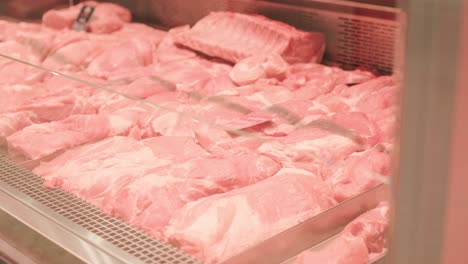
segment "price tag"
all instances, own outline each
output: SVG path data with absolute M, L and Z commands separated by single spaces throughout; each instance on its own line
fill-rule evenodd
M 78 31 L 85 31 L 87 27 L 87 25 L 92 16 L 95 9 L 95 7 L 94 6 L 84 5 L 81 9 L 79 14 L 73 24 L 72 29 Z

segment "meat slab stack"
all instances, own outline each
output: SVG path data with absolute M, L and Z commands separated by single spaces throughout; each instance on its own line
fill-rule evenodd
M 394 142 L 393 134 L 397 105 L 398 80 L 391 76 L 376 76 L 364 70 L 347 71 L 319 64 L 325 49 L 325 38 L 320 32 L 306 32 L 262 16 L 222 12 L 211 13 L 192 27 L 184 26 L 164 32 L 140 24 L 130 23 L 131 14 L 119 5 L 87 2 L 96 6 L 96 13 L 86 32 L 75 32 L 69 29 L 81 6 L 60 10 L 51 10 L 44 15 L 42 25 L 0 22 L 0 53 L 73 76 L 74 81 L 16 62 L 0 59 L 0 88 L 3 95 L 0 99 L 0 143 L 7 146 L 10 153 L 32 159 L 50 158 L 33 170 L 50 188 L 59 187 L 78 196 L 107 213 L 118 217 L 164 241 L 170 242 L 207 263 L 218 263 L 321 212 L 378 184 L 389 175 L 389 153 Z M 298 263 L 332 263 L 322 259 L 358 259 L 357 263 L 365 263 L 371 254 L 382 252 L 384 239 L 380 225 L 369 224 L 375 212 L 346 228 L 341 237 L 319 253 L 303 253 Z M 333 250 L 345 246 L 347 250 L 336 256 Z M 386 215 L 379 215 L 383 226 L 387 221 Z

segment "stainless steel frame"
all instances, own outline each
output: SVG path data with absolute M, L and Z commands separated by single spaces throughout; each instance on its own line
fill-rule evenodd
M 465 57 L 460 58 L 460 23 L 462 17 L 468 15 L 461 12 L 461 0 L 433 0 L 431 1 L 401 1 L 402 8 L 408 11 L 408 31 L 406 35 L 405 82 L 403 93 L 401 138 L 398 177 L 394 187 L 395 197 L 395 214 L 390 263 L 406 264 L 467 263 L 452 255 L 452 262 L 442 261 L 444 246 L 446 209 L 465 211 L 468 194 L 465 190 L 450 187 L 451 159 L 457 158 L 460 163 L 462 153 L 466 153 L 466 148 L 462 150 L 461 146 L 453 145 L 452 136 L 467 130 L 460 122 L 466 122 L 466 116 L 461 118 L 459 111 L 455 117 L 455 106 L 467 110 L 466 87 L 457 86 L 457 78 L 468 73 L 459 71 L 458 61 L 468 60 L 465 52 Z M 448 199 L 449 195 L 465 201 L 464 208 L 452 208 L 456 201 Z M 466 222 L 461 226 L 451 226 L 466 234 Z M 466 177 L 468 170 L 465 165 L 464 170 L 457 171 Z M 458 152 L 452 152 L 452 148 L 458 149 Z M 456 97 L 463 94 L 464 98 Z M 467 181 L 459 179 L 460 183 Z

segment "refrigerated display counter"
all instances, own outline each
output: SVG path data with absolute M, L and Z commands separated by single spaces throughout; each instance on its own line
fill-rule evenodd
M 452 65 L 457 50 L 458 28 L 445 32 L 448 41 L 423 47 L 419 42 L 430 38 L 413 3 L 396 3 L 392 1 L 258 1 L 238 0 L 189 2 L 148 0 L 99 2 L 49 1 L 36 6 L 25 0 L 3 2 L 0 27 L 0 143 L 0 258 L 8 263 L 305 263 L 321 261 L 344 263 L 410 263 L 402 241 L 424 241 L 423 231 L 434 227 L 434 238 L 442 234 L 445 200 L 447 153 L 456 67 Z M 437 263 L 441 248 L 432 244 L 434 259 L 414 254 L 411 262 Z M 434 212 L 418 207 L 418 202 L 434 194 Z M 406 217 L 410 208 L 415 220 L 419 214 L 432 217 L 422 226 Z M 431 83 L 425 91 L 419 78 L 434 72 Z M 456 15 L 438 26 L 438 31 L 458 23 Z M 431 9 L 436 13 L 456 9 L 458 0 L 439 9 Z M 436 58 L 441 59 L 446 66 L 427 66 Z M 442 93 L 435 85 L 445 82 L 449 88 Z M 434 27 L 444 16 L 431 17 Z M 422 165 L 433 166 L 434 171 L 422 170 Z M 436 116 L 444 125 L 432 123 Z M 411 195 L 421 195 L 411 202 Z

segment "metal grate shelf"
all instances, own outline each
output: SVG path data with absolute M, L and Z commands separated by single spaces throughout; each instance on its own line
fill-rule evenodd
M 144 263 L 153 264 L 161 264 L 165 263 L 176 264 L 187 264 L 198 263 L 198 261 L 173 246 L 157 240 L 138 229 L 133 227 L 119 219 L 104 214 L 100 210 L 77 197 L 60 189 L 50 189 L 43 187 L 43 180 L 35 175 L 27 169 L 17 165 L 6 157 L 0 155 L 0 190 L 7 188 L 6 184 L 15 191 L 23 194 L 70 221 L 105 240 L 121 250 L 140 260 Z

